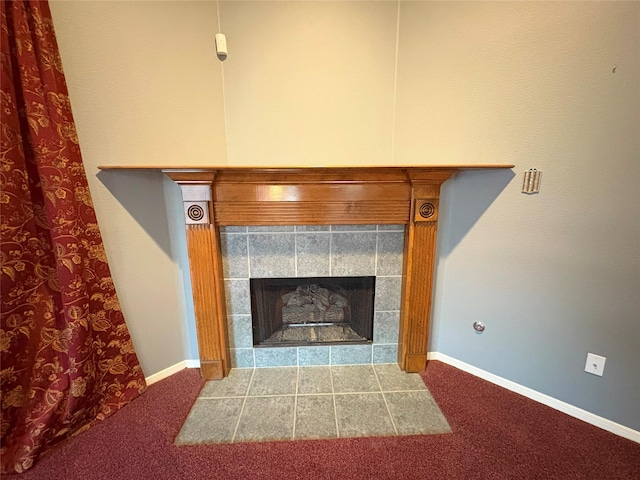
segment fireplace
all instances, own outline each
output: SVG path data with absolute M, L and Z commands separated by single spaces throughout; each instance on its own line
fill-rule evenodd
M 294 226 L 351 225 L 404 225 L 404 244 L 401 282 L 399 330 L 397 348 L 397 362 L 406 372 L 419 372 L 425 368 L 427 357 L 441 185 L 459 170 L 512 168 L 513 165 L 495 165 L 449 165 L 318 167 L 267 167 L 103 166 L 99 169 L 160 169 L 181 187 L 185 214 L 186 234 L 200 361 L 200 372 L 205 379 L 221 379 L 227 375 L 231 367 L 230 341 L 221 244 L 221 229 L 241 225 L 269 226 L 274 225 Z
M 382 363 L 391 363 L 397 360 L 404 236 L 404 225 L 342 225 L 292 226 L 272 225 L 268 226 L 233 226 L 221 228 L 220 240 L 231 367 L 237 368 Z M 362 338 L 328 339 L 318 342 L 312 338 L 289 338 L 282 342 L 264 342 L 281 327 L 272 317 L 279 316 L 278 301 L 294 304 L 301 303 L 308 308 L 310 291 L 315 284 L 347 299 L 348 308 L 336 306 L 336 296 L 332 297 L 334 307 L 322 320 L 314 310 L 313 323 L 330 323 L 325 320 L 340 320 L 340 314 L 349 322 L 360 321 L 354 316 L 374 321 L 370 332 L 356 325 Z M 318 336 L 338 329 L 318 325 L 308 328 L 298 325 L 288 329 L 290 334 Z M 255 328 L 257 304 L 262 304 L 274 325 Z M 289 320 L 304 313 L 290 306 L 285 312 Z M 266 285 L 271 294 L 267 300 L 255 289 Z M 300 298 L 290 297 L 299 288 Z
M 250 280 L 252 326 L 253 330 L 253 345 L 257 347 L 301 346 L 341 344 L 363 344 L 372 343 L 373 339 L 375 276 L 356 277 L 256 278 Z

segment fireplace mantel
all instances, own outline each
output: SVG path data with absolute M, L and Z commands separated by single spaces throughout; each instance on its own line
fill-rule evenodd
M 101 166 L 101 170 L 161 170 L 181 187 L 184 206 L 187 242 L 202 376 L 207 379 L 220 379 L 226 376 L 231 368 L 219 227 L 237 225 L 316 225 L 339 224 L 405 224 L 398 361 L 401 368 L 408 372 L 421 372 L 426 366 L 439 207 L 440 185 L 459 170 L 500 169 L 513 168 L 513 165 L 425 165 L 421 166 L 295 167 L 163 166 Z

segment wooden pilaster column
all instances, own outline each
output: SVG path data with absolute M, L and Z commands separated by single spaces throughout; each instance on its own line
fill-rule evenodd
M 199 352 L 201 376 L 207 380 L 221 379 L 228 375 L 230 368 L 230 355 L 229 351 L 221 249 L 219 229 L 214 219 L 213 198 L 213 183 L 216 173 L 199 174 L 197 180 L 188 174 L 165 172 L 181 187 L 185 214 L 186 234 Z
M 409 221 L 405 228 L 405 237 L 402 284 L 400 322 L 398 360 L 400 367 L 407 372 L 420 372 L 426 367 L 432 302 L 436 246 L 437 224 L 439 212 L 440 185 L 455 172 L 444 171 L 427 175 L 422 172 L 409 174 L 411 181 L 411 213 Z

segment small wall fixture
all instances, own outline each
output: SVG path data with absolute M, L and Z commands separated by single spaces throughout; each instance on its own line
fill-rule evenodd
M 522 189 L 522 193 L 531 194 L 539 192 L 541 175 L 542 172 L 534 168 L 525 171 Z
M 220 32 L 215 35 L 215 40 L 217 57 L 223 62 L 227 57 L 227 49 L 226 36 Z
M 485 330 L 485 326 L 482 322 L 478 321 L 476 321 L 475 323 L 474 321 L 473 327 L 476 332 L 481 333 Z

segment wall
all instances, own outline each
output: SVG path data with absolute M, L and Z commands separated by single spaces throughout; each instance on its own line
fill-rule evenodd
M 183 281 L 185 249 L 180 218 L 180 190 L 160 173 L 138 172 L 98 172 L 98 165 L 122 165 L 200 164 L 226 161 L 221 67 L 212 49 L 212 31 L 217 23 L 216 4 L 209 2 L 52 2 L 51 8 L 88 179 L 116 288 L 144 371 L 147 376 L 189 358 L 197 358 L 192 316 L 187 317 L 189 284 Z
M 229 163 L 234 165 L 297 164 L 307 165 L 388 164 L 391 157 L 392 139 L 397 7 L 395 2 L 232 2 L 220 2 L 221 27 L 227 36 L 230 53 L 224 64 Z
M 431 350 L 440 352 L 640 431 L 640 230 L 640 39 L 640 5 L 636 2 L 400 2 L 357 2 L 220 2 L 220 24 L 228 38 L 229 58 L 221 65 L 213 56 L 213 34 L 218 30 L 215 2 L 52 2 L 52 9 L 89 179 L 121 301 L 147 375 L 195 354 L 195 342 L 188 279 L 184 280 L 184 239 L 180 232 L 179 191 L 159 175 L 134 173 L 95 176 L 99 164 L 233 164 L 274 164 L 515 163 L 516 178 L 509 172 L 461 173 L 445 184 Z M 534 167 L 543 170 L 541 193 L 530 197 L 519 192 L 523 170 Z M 608 357 L 603 378 L 583 373 L 587 351 Z M 475 319 L 487 323 L 485 334 L 477 335 L 470 326 Z
M 496 174 L 465 172 L 447 185 L 447 217 L 441 228 L 441 250 L 432 349 L 635 429 L 640 430 L 640 89 L 639 4 L 569 3 L 478 3 L 408 2 L 402 4 L 398 71 L 396 160 L 405 163 L 420 161 L 451 163 L 507 162 L 516 164 L 517 175 L 496 198 L 502 182 Z M 541 193 L 531 196 L 520 193 L 523 170 L 534 167 L 543 171 Z M 583 373 L 587 351 L 608 357 L 603 378 Z M 485 323 L 486 331 L 480 336 L 471 327 L 476 319 Z

